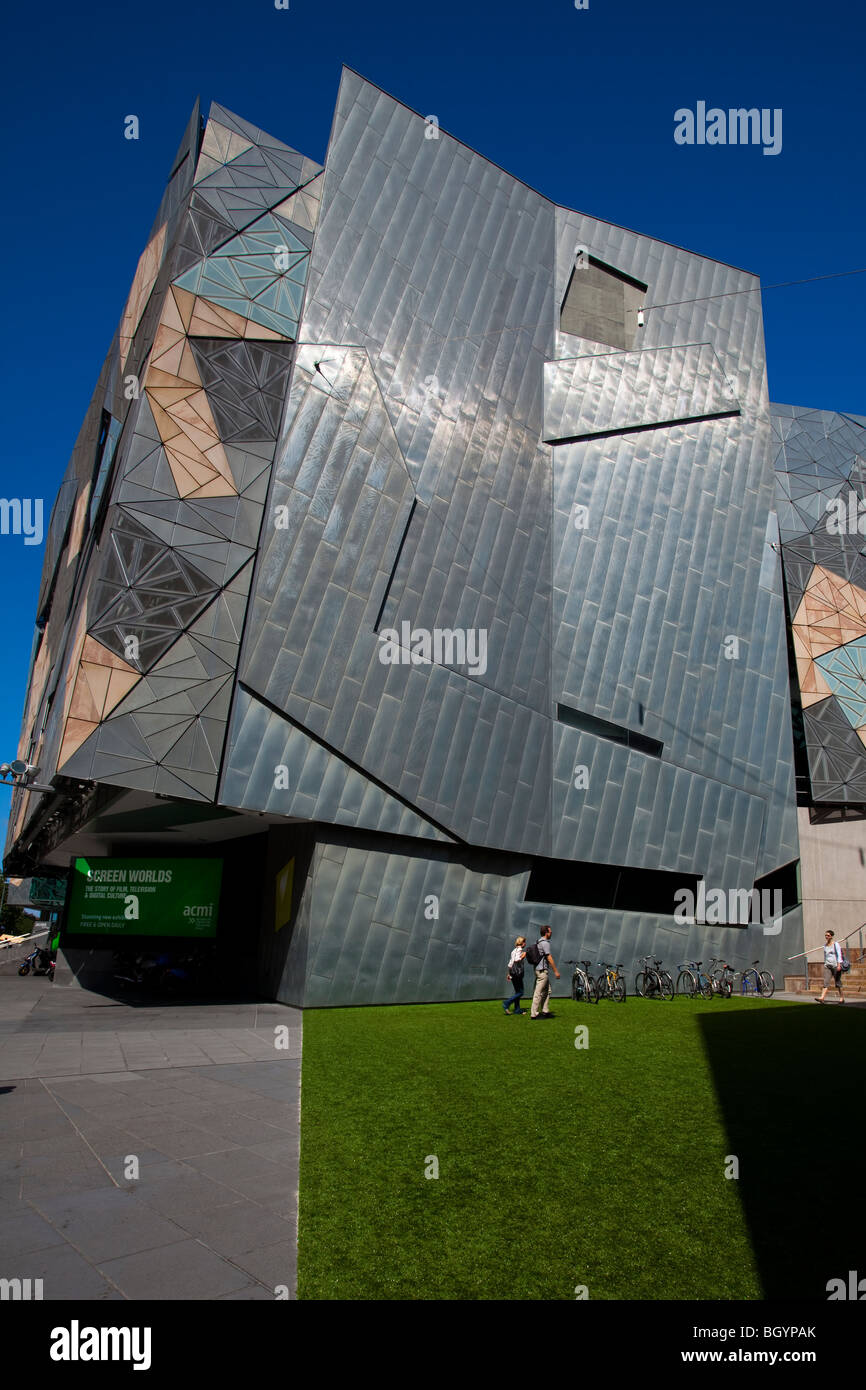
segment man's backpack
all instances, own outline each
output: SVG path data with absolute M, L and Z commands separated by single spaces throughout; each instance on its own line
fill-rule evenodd
M 840 948 L 841 961 L 840 962 L 840 969 L 842 973 L 848 973 L 851 968 L 851 962 L 846 952 Z
M 540 951 L 538 943 L 527 946 L 525 956 L 526 961 L 534 967 L 538 967 L 542 963 L 543 955 Z

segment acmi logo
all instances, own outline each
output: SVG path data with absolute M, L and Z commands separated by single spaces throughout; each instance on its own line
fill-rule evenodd
M 151 1328 L 146 1328 L 80 1326 L 78 1320 L 72 1320 L 69 1327 L 55 1327 L 51 1333 L 50 1358 L 57 1361 L 132 1361 L 134 1371 L 149 1370 L 151 1363 Z
M 43 1279 L 32 1280 L 28 1278 L 22 1279 L 18 1278 L 12 1279 L 0 1278 L 0 1301 L 20 1301 L 43 1300 Z
M 866 1301 L 866 1278 L 858 1278 L 857 1271 L 849 1270 L 847 1287 L 843 1278 L 836 1278 L 829 1280 L 826 1286 L 828 1294 L 828 1301 L 848 1300 L 853 1301 Z

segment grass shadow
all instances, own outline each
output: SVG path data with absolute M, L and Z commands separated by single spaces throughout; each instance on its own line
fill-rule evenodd
M 738 1189 L 766 1299 L 827 1299 L 827 1282 L 856 1268 L 866 1275 L 866 1223 L 861 1197 L 861 1178 L 866 1128 L 863 1111 L 861 1069 L 866 1041 L 866 1009 L 833 1005 L 815 1008 L 808 1004 L 757 1001 L 745 1008 L 704 1012 L 698 1020 L 730 1146 L 729 1153 L 739 1160 Z

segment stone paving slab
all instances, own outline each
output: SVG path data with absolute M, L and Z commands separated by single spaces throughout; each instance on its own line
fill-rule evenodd
M 299 1151 L 301 1014 L 278 1005 L 213 1005 L 213 1010 L 110 1008 L 97 996 L 68 992 L 18 975 L 0 979 L 0 1278 L 42 1278 L 45 1300 L 273 1300 L 278 1284 L 295 1296 Z M 287 1028 L 287 1050 L 273 1046 L 275 1026 Z M 19 986 L 28 987 L 25 1010 Z

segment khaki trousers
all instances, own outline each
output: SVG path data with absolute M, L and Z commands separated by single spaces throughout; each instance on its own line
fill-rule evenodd
M 550 986 L 549 971 L 536 968 L 536 983 L 531 1006 L 531 1017 L 537 1017 L 540 1012 L 547 1013 L 550 993 Z

